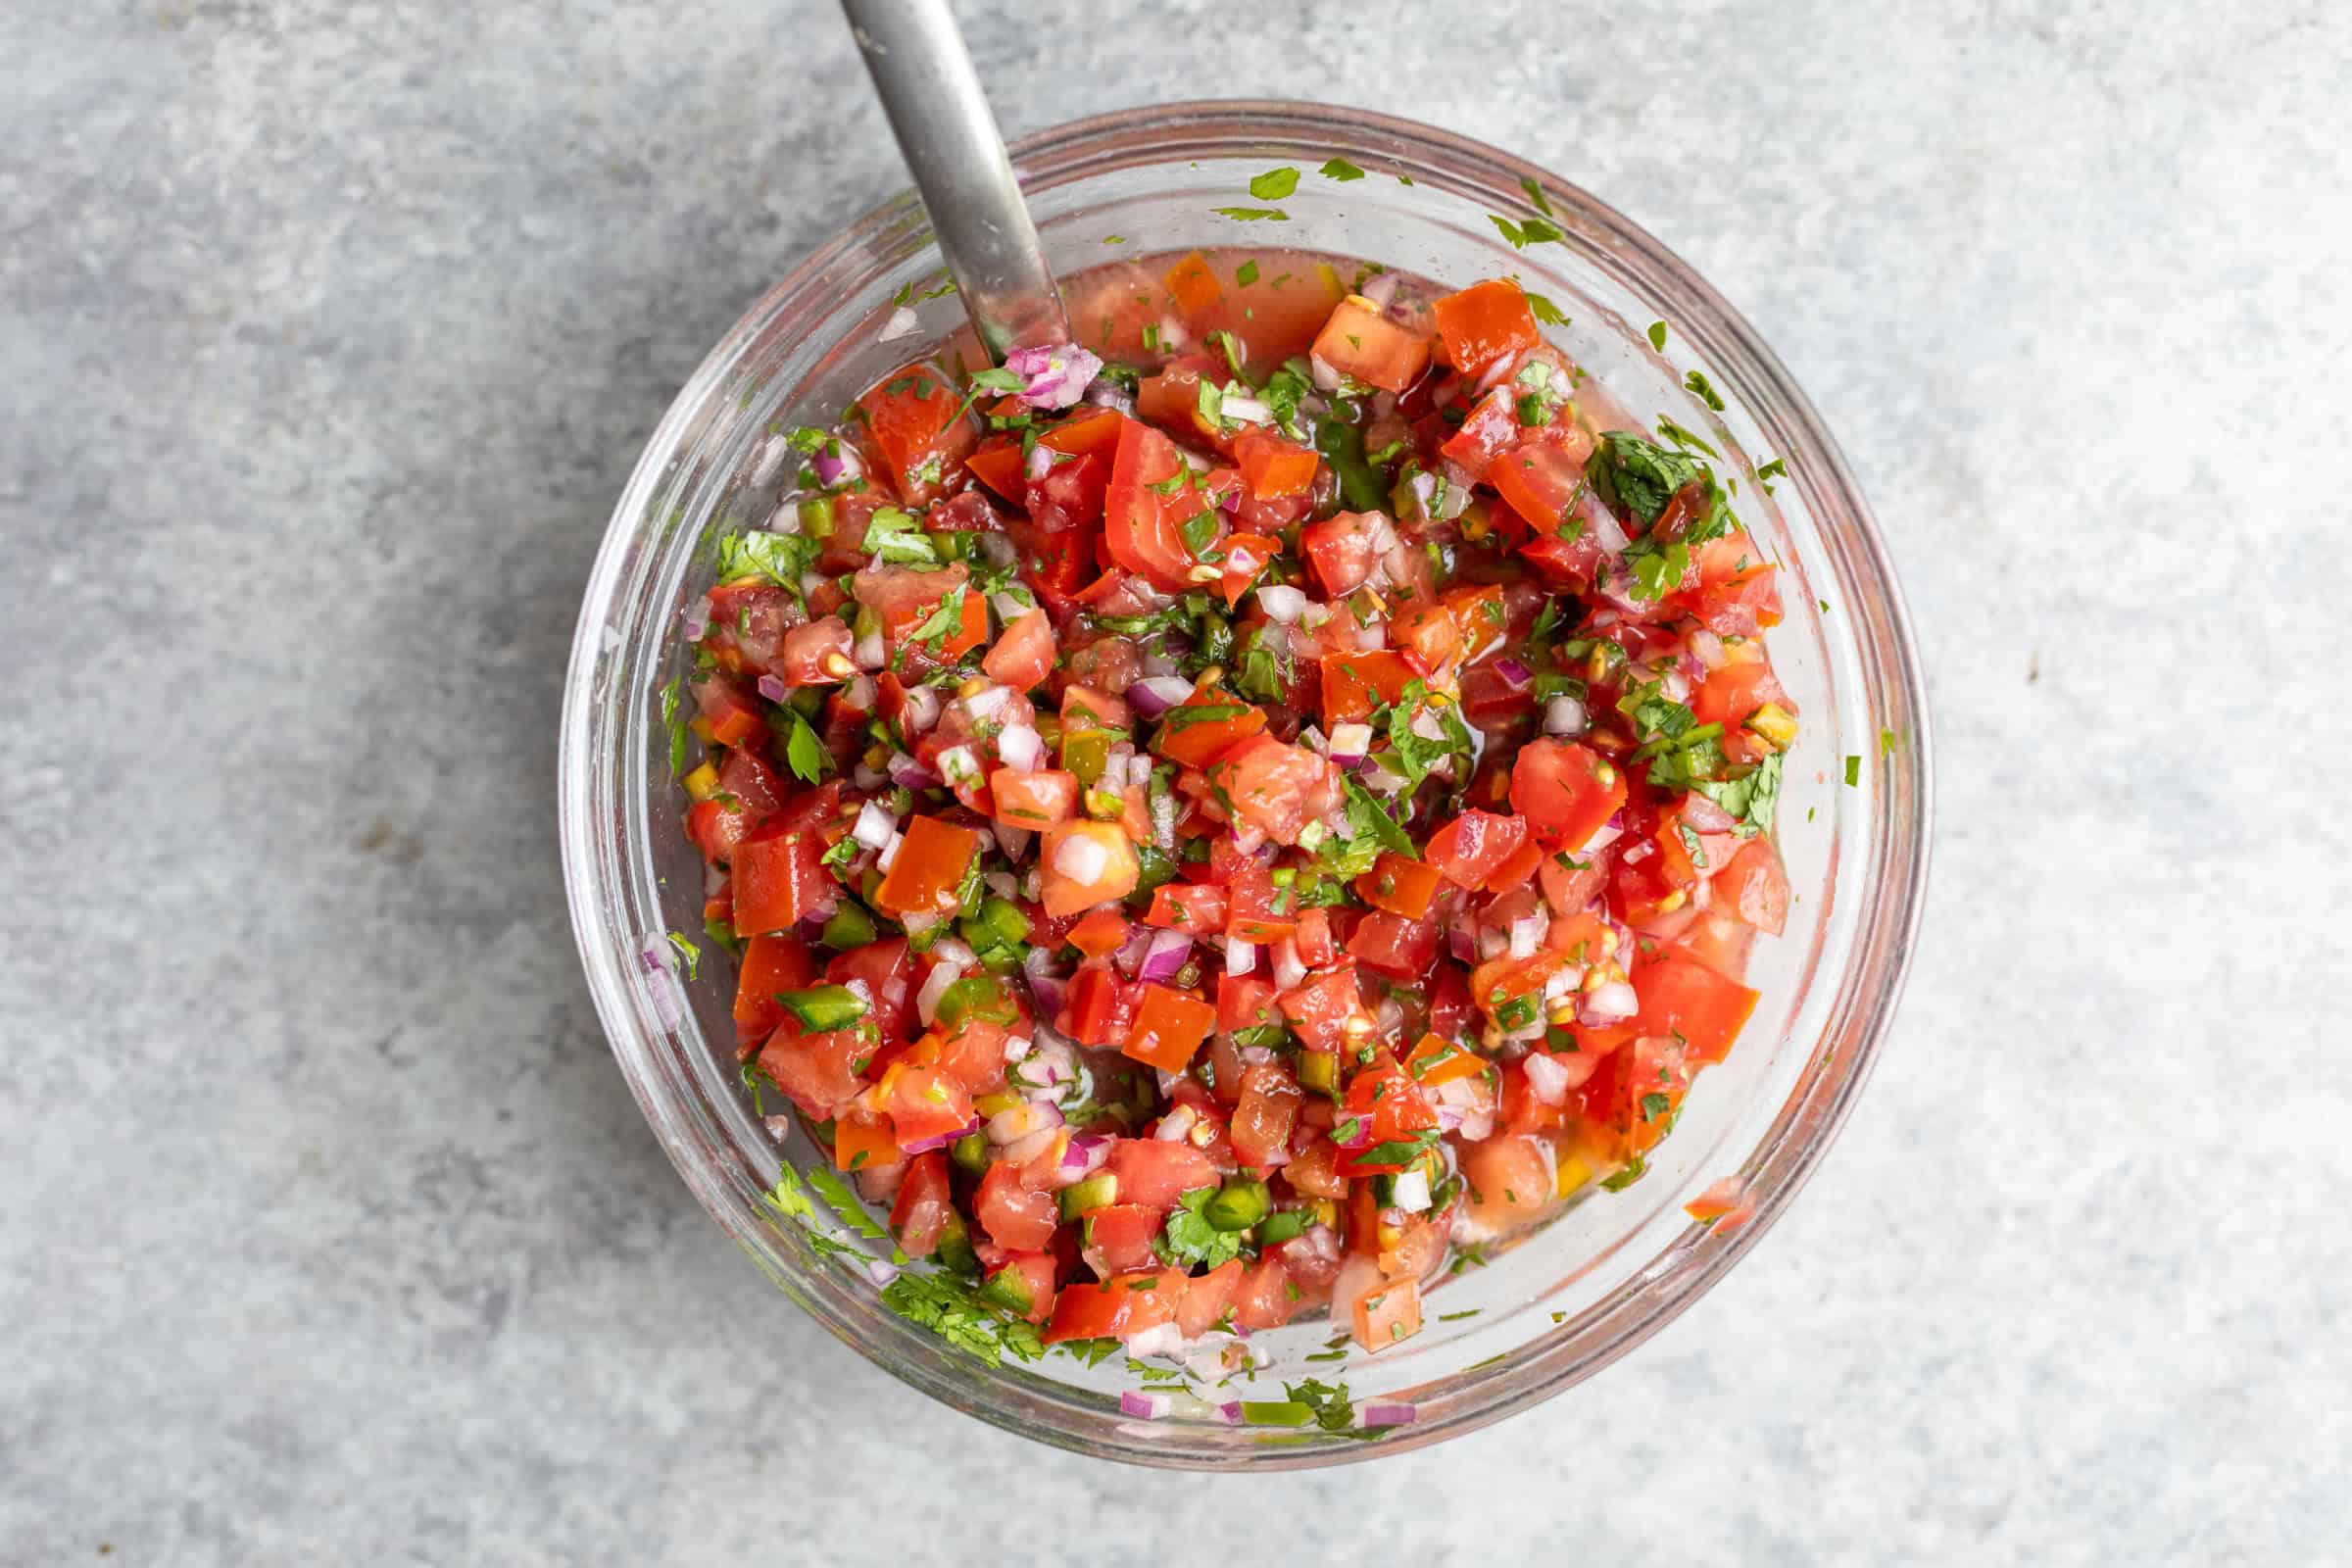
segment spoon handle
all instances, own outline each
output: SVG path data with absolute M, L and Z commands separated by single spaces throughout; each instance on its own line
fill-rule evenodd
M 1009 349 L 1063 343 L 1069 337 L 1064 312 L 1002 138 L 946 0 L 842 0 L 843 7 L 971 321 L 990 355 L 1001 361 Z

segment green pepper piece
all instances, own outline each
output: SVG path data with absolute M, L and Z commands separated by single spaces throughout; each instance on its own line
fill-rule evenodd
M 1279 1245 L 1303 1234 L 1309 1225 L 1309 1214 L 1302 1208 L 1270 1213 L 1257 1227 L 1256 1240 L 1261 1248 Z
M 1116 1176 L 1105 1169 L 1061 1189 L 1059 1196 L 1060 1213 L 1063 1222 L 1074 1221 L 1092 1210 L 1109 1205 L 1116 1200 L 1118 1184 Z
M 1030 933 L 1029 921 L 1016 906 L 1004 898 L 992 896 L 985 900 L 974 915 L 959 922 L 960 935 L 976 952 L 985 954 L 990 948 L 1009 948 L 1026 941 Z
M 1024 1272 L 1015 1265 L 1008 1263 L 1001 1266 L 989 1275 L 976 1294 L 980 1300 L 1013 1314 L 1025 1316 L 1035 1305 L 1029 1282 Z
M 1226 1182 L 1202 1206 L 1201 1213 L 1217 1230 L 1229 1232 L 1246 1231 L 1266 1217 L 1271 1207 L 1270 1193 L 1266 1183 L 1236 1177 Z
M 800 991 L 777 993 L 776 1000 L 792 1012 L 804 1029 L 817 1033 L 846 1029 L 867 1015 L 866 1002 L 843 985 L 826 985 Z
M 835 507 L 831 497 L 820 496 L 804 499 L 798 506 L 798 517 L 803 535 L 813 538 L 829 538 L 835 529 Z
M 984 1175 L 990 1162 L 988 1145 L 983 1133 L 974 1132 L 955 1141 L 950 1148 L 951 1160 L 957 1166 L 974 1175 Z
M 942 1028 L 950 1032 L 959 1029 L 967 1020 L 978 1018 L 1005 1025 L 1016 1020 L 1017 1012 L 998 980 L 988 975 L 971 975 L 955 980 L 940 998 L 936 1010 L 936 1018 Z
M 1064 769 L 1074 774 L 1083 786 L 1090 787 L 1099 780 L 1106 763 L 1110 738 L 1107 731 L 1091 729 L 1064 735 L 1061 756 Z
M 1387 499 L 1385 488 L 1366 461 L 1362 433 L 1357 427 L 1333 419 L 1324 419 L 1317 428 L 1315 445 L 1319 453 L 1332 465 L 1347 511 L 1369 512 L 1385 510 Z
M 978 1274 L 980 1263 L 961 1215 L 952 1209 L 944 1222 L 934 1256 L 941 1264 L 961 1274 Z
M 834 914 L 826 920 L 820 934 L 821 944 L 837 951 L 850 951 L 872 943 L 877 935 L 873 919 L 863 906 L 853 901 L 843 900 Z

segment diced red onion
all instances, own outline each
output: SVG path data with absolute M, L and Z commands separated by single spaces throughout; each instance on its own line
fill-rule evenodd
M 1369 1403 L 1359 1407 L 1359 1422 L 1363 1428 L 1386 1428 L 1412 1424 L 1417 1418 L 1416 1408 L 1412 1403 L 1394 1402 L 1390 1403 Z
M 1031 448 L 1023 466 L 1023 476 L 1032 483 L 1042 481 L 1048 476 L 1054 465 L 1054 451 L 1041 442 Z
M 669 944 L 663 935 L 650 934 L 640 943 L 639 956 L 644 974 L 643 987 L 659 1020 L 664 1029 L 676 1028 L 683 1019 L 684 1006 Z
M 1171 1396 L 1163 1392 L 1146 1393 L 1130 1390 L 1121 1392 L 1119 1402 L 1122 1414 L 1148 1420 L 1158 1420 L 1167 1416 L 1172 1406 Z
M 1306 610 L 1307 600 L 1303 591 L 1294 586 L 1268 583 L 1255 589 L 1255 596 L 1260 607 L 1271 620 L 1287 625 L 1297 622 Z
M 902 1146 L 902 1152 L 908 1155 L 925 1152 L 944 1148 L 961 1138 L 982 1130 L 984 1123 L 976 1117 L 965 1126 Z
M 1155 930 L 1148 926 L 1137 925 L 1123 944 L 1113 955 L 1113 962 L 1124 973 L 1131 977 L 1135 976 L 1152 948 Z
M 1577 852 L 1580 858 L 1588 857 L 1607 848 L 1623 836 L 1623 826 L 1615 817 L 1597 829 Z
M 1179 931 L 1161 930 L 1154 933 L 1136 971 L 1137 979 L 1164 983 L 1172 980 L 1183 967 L 1191 952 L 1194 939 Z
M 1361 298 L 1384 310 L 1392 302 L 1402 280 L 1402 274 L 1392 270 L 1377 275 L 1366 282 L 1359 292 Z
M 1344 767 L 1352 768 L 1364 760 L 1369 752 L 1373 737 L 1370 725 L 1359 722 L 1348 722 L 1334 725 L 1327 754 L 1334 762 Z
M 1152 1141 L 1172 1142 L 1185 1142 L 1198 1119 L 1198 1112 L 1190 1105 L 1178 1104 L 1159 1120 L 1152 1135 Z
M 1595 1025 L 1615 1023 L 1631 1017 L 1639 1010 L 1640 1000 L 1629 982 L 1613 981 L 1585 996 L 1579 1015 L 1585 1023 Z
M 855 449 L 844 442 L 826 441 L 811 457 L 811 466 L 820 485 L 829 487 L 853 481 L 862 476 L 862 465 Z
M 903 1182 L 907 1163 L 902 1159 L 883 1164 L 867 1164 L 855 1173 L 855 1181 L 859 1197 L 867 1202 L 886 1205 L 891 1202 Z
M 1584 733 L 1590 722 L 1586 705 L 1579 699 L 1569 694 L 1561 694 L 1548 700 L 1545 706 L 1543 727 L 1547 735 L 1573 737 Z
M 843 700 L 848 707 L 869 713 L 874 710 L 877 694 L 876 683 L 871 675 L 860 673 L 853 678 L 843 690 Z
M 1513 692 L 1525 691 L 1534 679 L 1533 669 L 1516 658 L 1505 657 L 1494 660 L 1492 668 Z
M 1222 1418 L 1229 1424 L 1241 1424 L 1243 1415 L 1242 1404 L 1237 1400 L 1223 1402 L 1217 1407 Z
M 791 698 L 791 688 L 773 673 L 761 673 L 756 684 L 759 694 L 769 702 L 781 705 L 789 702 Z
M 1105 1135 L 1080 1133 L 1070 1137 L 1058 1168 L 1058 1175 L 1067 1182 L 1082 1179 L 1107 1162 L 1114 1140 Z
M 1018 859 L 1026 853 L 1034 837 L 1033 831 L 1001 821 L 992 821 L 991 830 L 1000 848 L 1009 859 Z M 1020 890 L 1018 882 L 1008 874 L 1000 874 L 1003 886 L 992 886 L 992 891 L 1008 900 L 1017 898 Z
M 1483 396 L 1513 374 L 1522 361 L 1516 356 L 1506 355 L 1498 358 L 1484 369 L 1472 388 L 1471 395 L 1474 400 Z
M 780 1143 L 788 1141 L 794 1129 L 794 1121 L 790 1115 L 777 1114 L 767 1116 L 762 1119 L 762 1125 L 771 1138 Z
M 1448 950 L 1452 957 L 1467 964 L 1479 961 L 1475 936 L 1466 925 L 1455 923 L 1448 927 Z
M 700 642 L 707 635 L 710 625 L 710 608 L 708 596 L 698 596 L 688 608 L 683 624 L 683 630 L 688 642 Z
M 886 763 L 886 771 L 893 784 L 912 790 L 918 790 L 938 787 L 942 781 L 936 772 L 907 754 L 893 752 Z
M 1695 831 L 1702 833 L 1730 833 L 1738 827 L 1738 821 L 1716 802 L 1695 790 L 1684 796 L 1682 813 L 1684 821 Z
M 1134 397 L 1116 383 L 1099 378 L 1087 388 L 1083 400 L 1090 405 L 1113 409 L 1123 414 L 1133 414 Z
M 1252 973 L 1256 967 L 1258 951 L 1256 944 L 1240 938 L 1228 937 L 1224 943 L 1226 973 L 1237 976 Z
M 1152 675 L 1136 681 L 1129 686 L 1124 695 L 1138 715 L 1148 720 L 1157 720 L 1171 708 L 1189 700 L 1195 689 L 1194 683 L 1178 675 Z
M 1032 409 L 1058 410 L 1077 403 L 1103 367 L 1100 358 L 1089 350 L 1071 345 L 1056 345 L 1013 350 L 1005 356 L 1004 368 L 1025 381 L 1017 396 Z
M 899 1277 L 902 1271 L 900 1265 L 885 1259 L 876 1258 L 868 1261 L 866 1265 L 868 1276 L 877 1287 L 887 1287 Z
M 935 1021 L 938 1005 L 947 991 L 962 974 L 963 966 L 951 960 L 943 959 L 933 965 L 917 995 L 917 1011 L 922 1022 L 927 1026 Z
M 1284 938 L 1274 944 L 1272 955 L 1274 979 L 1278 990 L 1287 992 L 1302 984 L 1306 976 L 1306 968 L 1298 956 L 1295 944 L 1290 938 Z
M 1309 359 L 1311 380 L 1317 389 L 1327 393 L 1339 391 L 1342 379 L 1340 373 L 1318 355 L 1310 354 Z

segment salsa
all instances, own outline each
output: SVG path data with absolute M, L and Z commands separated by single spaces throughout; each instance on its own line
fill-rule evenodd
M 1775 678 L 1763 635 L 1782 618 L 1776 564 L 1741 526 L 1709 448 L 1676 426 L 1635 427 L 1540 330 L 1557 312 L 1505 277 L 1447 292 L 1379 269 L 1294 253 L 1234 250 L 1105 269 L 1071 289 L 1077 343 L 990 365 L 952 343 L 876 382 L 832 427 L 777 429 L 754 461 L 775 510 L 764 527 L 724 536 L 675 710 L 687 830 L 709 864 L 707 928 L 739 956 L 734 1018 L 747 1084 L 789 1103 L 833 1160 L 809 1178 L 848 1211 L 874 1204 L 903 1262 L 892 1304 L 974 1348 L 1074 1346 L 1248 1358 L 1240 1337 L 1319 1311 L 1367 1352 L 1411 1339 L 1459 1253 L 1517 1236 L 1586 1190 L 1637 1181 L 1698 1073 L 1732 1050 L 1758 998 L 1741 980 L 1752 939 L 1781 932 L 1790 895 L 1772 828 L 1796 707 Z

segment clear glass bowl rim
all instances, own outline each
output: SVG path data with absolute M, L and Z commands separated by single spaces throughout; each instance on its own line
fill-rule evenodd
M 1118 1413 L 1042 1399 L 1006 1379 L 982 1378 L 939 1355 L 908 1355 L 870 1320 L 884 1311 L 847 1312 L 774 1249 L 760 1213 L 717 1168 L 718 1138 L 707 1112 L 659 1054 L 663 1033 L 631 978 L 638 936 L 614 918 L 626 876 L 651 875 L 600 835 L 616 804 L 599 798 L 599 774 L 611 776 L 626 725 L 598 727 L 599 708 L 616 701 L 598 678 L 638 533 L 673 469 L 705 440 L 710 399 L 799 296 L 924 222 L 911 191 L 901 190 L 820 246 L 748 310 L 686 382 L 649 440 L 608 525 L 586 591 L 566 677 L 559 755 L 560 836 L 570 912 L 589 986 L 614 1054 L 641 1108 L 696 1199 L 781 1288 L 836 1337 L 912 1387 L 994 1425 L 1065 1448 L 1130 1462 L 1192 1469 L 1291 1469 L 1368 1459 L 1475 1430 L 1544 1400 L 1606 1367 L 1685 1310 L 1755 1245 L 1807 1180 L 1845 1121 L 1886 1038 L 1924 911 L 1934 808 L 1926 680 L 1887 550 L 1858 484 L 1810 402 L 1742 316 L 1657 239 L 1573 181 L 1478 141 L 1406 120 L 1348 107 L 1221 99 L 1148 107 L 1048 126 L 1011 144 L 1014 167 L 1030 189 L 1117 169 L 1200 157 L 1335 151 L 1423 172 L 1525 216 L 1528 181 L 1540 183 L 1580 255 L 1616 273 L 1695 343 L 1773 435 L 1816 516 L 1862 627 L 1857 656 L 1871 711 L 1903 720 L 1904 745 L 1874 760 L 1871 777 L 1885 804 L 1873 814 L 1856 945 L 1843 973 L 1822 978 L 1842 988 L 1814 1065 L 1751 1157 L 1755 1217 L 1731 1233 L 1709 1234 L 1632 1277 L 1576 1334 L 1487 1377 L 1441 1419 L 1396 1430 L 1388 1440 L 1217 1452 L 1176 1451 L 1121 1434 Z

